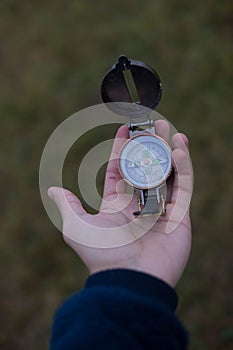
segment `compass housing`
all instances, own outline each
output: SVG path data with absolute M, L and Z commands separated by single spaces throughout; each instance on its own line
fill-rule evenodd
M 119 170 L 122 176 L 127 183 L 137 189 L 151 189 L 159 186 L 164 183 L 171 173 L 172 165 L 171 148 L 162 138 L 156 135 L 145 132 L 137 134 L 125 142 L 120 152 L 119 161 Z

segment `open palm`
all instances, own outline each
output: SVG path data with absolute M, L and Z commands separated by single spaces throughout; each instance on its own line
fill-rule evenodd
M 185 135 L 176 133 L 172 138 L 172 153 L 174 172 L 168 182 L 167 212 L 165 216 L 157 217 L 153 215 L 137 218 L 132 214 L 137 208 L 137 194 L 131 195 L 126 192 L 126 185 L 121 176 L 118 169 L 118 162 L 119 150 L 128 137 L 128 129 L 126 125 L 118 130 L 114 143 L 106 174 L 103 198 L 99 213 L 95 215 L 87 214 L 77 197 L 69 191 L 56 187 L 49 188 L 49 195 L 56 203 L 63 219 L 63 235 L 65 240 L 82 259 L 91 273 L 112 268 L 127 268 L 147 273 L 160 278 L 175 287 L 186 265 L 190 253 L 191 241 L 191 228 L 189 214 L 189 207 L 192 189 L 192 170 L 188 150 L 188 141 Z M 157 134 L 167 141 L 169 136 L 169 125 L 165 120 L 160 120 L 155 123 Z

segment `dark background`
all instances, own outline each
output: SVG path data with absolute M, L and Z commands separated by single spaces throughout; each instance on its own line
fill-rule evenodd
M 198 1 L 170 0 L 111 0 L 107 1 L 81 0 L 20 1 L 2 0 L 0 4 L 0 118 L 1 132 L 0 165 L 1 169 L 0 198 L 1 217 L 0 246 L 1 275 L 0 294 L 1 323 L 0 328 L 0 347 L 5 350 L 16 349 L 46 349 L 48 345 L 53 314 L 57 306 L 74 291 L 82 287 L 87 275 L 86 269 L 72 251 L 66 247 L 60 235 L 48 219 L 40 200 L 38 184 L 38 168 L 43 147 L 52 131 L 66 118 L 82 108 L 100 103 L 99 88 L 102 76 L 121 53 L 146 62 L 158 71 L 163 82 L 164 92 L 158 111 L 167 118 L 176 128 L 189 136 L 195 177 L 194 195 L 192 204 L 193 248 L 189 265 L 178 287 L 180 299 L 178 314 L 190 332 L 191 338 L 190 350 L 230 350 L 233 340 L 233 332 L 230 322 L 232 303 L 232 198 L 232 133 L 233 129 L 232 114 L 232 70 L 233 50 L 231 45 L 233 8 L 231 1 L 207 0 Z

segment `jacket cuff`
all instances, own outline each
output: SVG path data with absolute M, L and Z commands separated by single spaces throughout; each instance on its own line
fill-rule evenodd
M 113 287 L 122 289 L 122 288 L 141 295 L 148 298 L 156 300 L 167 306 L 171 311 L 175 311 L 178 304 L 178 297 L 175 291 L 166 283 L 160 279 L 152 276 L 145 273 L 132 270 L 124 269 L 112 269 L 114 270 L 109 270 L 98 272 L 92 275 L 88 278 L 86 283 L 85 288 L 98 287 L 98 286 L 105 287 Z

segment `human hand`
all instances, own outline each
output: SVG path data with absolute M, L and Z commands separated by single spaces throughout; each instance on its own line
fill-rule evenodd
M 87 214 L 77 197 L 69 191 L 58 187 L 49 188 L 49 196 L 56 204 L 63 219 L 63 235 L 66 242 L 82 259 L 91 273 L 112 268 L 126 268 L 144 272 L 162 279 L 172 286 L 176 285 L 186 265 L 190 253 L 191 241 L 191 229 L 189 213 L 189 206 L 192 189 L 192 174 L 188 151 L 188 140 L 185 135 L 176 133 L 172 138 L 172 155 L 174 170 L 173 179 L 168 180 L 168 201 L 166 205 L 167 213 L 155 222 L 154 216 L 134 218 L 133 212 L 137 209 L 137 198 L 126 193 L 126 185 L 119 174 L 117 157 L 121 147 L 128 137 L 128 129 L 125 124 L 117 132 L 106 174 L 103 198 L 99 213 L 95 215 Z M 107 235 L 117 227 L 124 234 L 133 238 L 131 243 L 111 248 L 98 248 L 80 244 L 79 236 L 88 234 L 90 230 L 97 234 L 102 231 Z M 158 120 L 156 124 L 156 130 L 158 135 L 167 140 L 169 135 L 169 124 L 163 120 Z M 147 232 L 139 238 L 134 240 L 136 230 L 148 227 Z M 166 233 L 171 231 L 171 235 Z M 133 221 L 134 225 L 130 225 Z

